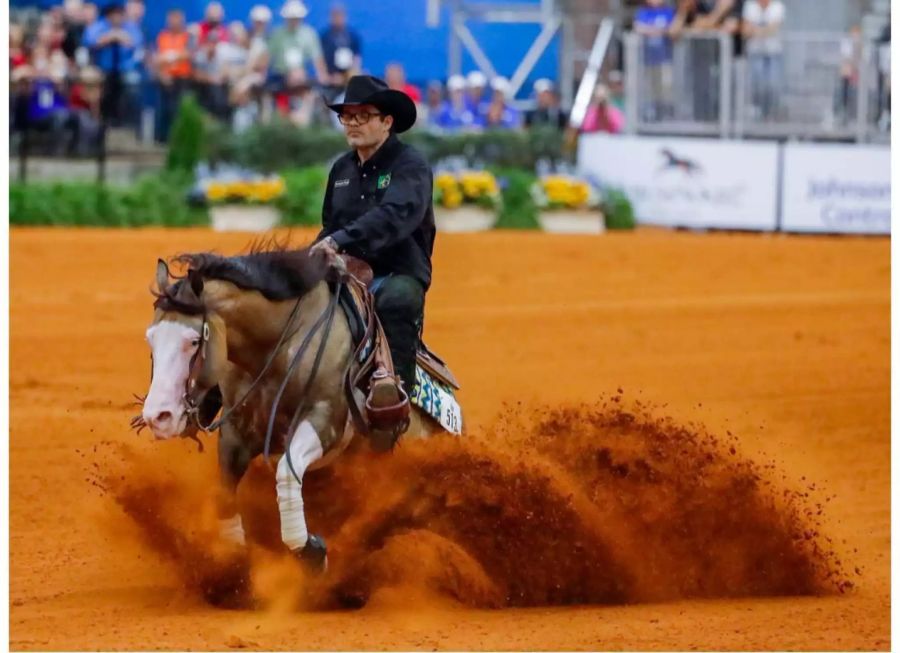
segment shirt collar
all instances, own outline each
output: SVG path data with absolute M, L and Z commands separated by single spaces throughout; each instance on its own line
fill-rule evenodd
M 356 161 L 359 167 L 366 165 L 376 168 L 383 167 L 385 160 L 392 156 L 401 143 L 395 134 L 391 133 L 387 139 L 371 158 L 361 165 L 359 161 L 358 155 L 355 155 Z

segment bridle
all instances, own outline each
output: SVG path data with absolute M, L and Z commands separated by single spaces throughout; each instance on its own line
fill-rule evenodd
M 207 358 L 210 336 L 207 310 L 203 310 L 199 346 L 190 359 L 183 397 L 188 417 L 202 432 L 210 433 L 220 428 L 238 408 L 244 405 L 270 369 L 279 352 L 300 327 L 291 329 L 299 310 L 302 297 L 298 298 L 283 328 L 276 344 L 269 353 L 261 371 L 257 375 L 240 399 L 224 410 L 219 418 L 203 425 L 200 415 L 202 402 L 196 395 L 201 374 Z M 292 437 L 301 414 L 306 405 L 305 396 L 315 379 L 327 344 L 339 299 L 345 280 L 342 273 L 330 295 L 328 305 L 307 333 L 291 360 L 277 392 L 270 411 L 264 447 L 264 457 L 268 463 L 278 408 L 292 375 L 318 332 L 324 328 L 324 333 L 317 348 L 312 368 L 299 394 L 301 398 L 290 422 L 287 433 Z M 290 456 L 290 441 L 285 444 L 285 454 L 289 469 L 299 484 L 301 481 L 293 466 Z

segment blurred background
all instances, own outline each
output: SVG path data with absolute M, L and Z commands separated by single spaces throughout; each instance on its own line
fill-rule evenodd
M 225 164 L 283 176 L 294 195 L 294 209 L 282 206 L 284 221 L 313 222 L 299 207 L 310 199 L 298 195 L 297 169 L 325 164 L 344 147 L 337 121 L 324 104 L 339 97 L 347 78 L 358 71 L 376 75 L 411 96 L 419 106 L 419 122 L 410 139 L 425 150 L 439 170 L 492 170 L 506 196 L 499 225 L 539 224 L 523 216 L 565 201 L 544 196 L 534 207 L 514 189 L 535 186 L 517 174 L 569 176 L 605 197 L 606 214 L 616 212 L 608 197 L 627 203 L 638 222 L 709 228 L 780 229 L 790 224 L 779 187 L 797 185 L 796 205 L 854 197 L 864 204 L 823 210 L 805 230 L 889 232 L 889 213 L 871 203 L 885 195 L 883 174 L 890 134 L 890 0 L 525 0 L 497 2 L 470 0 L 290 0 L 283 2 L 169 0 L 112 2 L 12 0 L 10 34 L 12 171 L 18 183 L 80 179 L 133 185 L 147 172 L 178 169 L 195 175 L 192 182 L 146 184 L 182 188 Z M 13 223 L 46 223 L 49 206 L 23 204 L 28 188 L 15 186 Z M 865 171 L 860 179 L 834 180 L 834 169 L 846 156 L 850 147 Z M 702 198 L 673 197 L 689 178 Z M 810 170 L 792 161 L 834 161 L 832 167 Z M 736 198 L 736 184 L 744 196 L 764 194 L 764 203 Z M 173 223 L 202 219 L 179 209 Z M 119 216 L 97 221 L 153 220 Z M 311 187 L 317 173 L 303 176 Z

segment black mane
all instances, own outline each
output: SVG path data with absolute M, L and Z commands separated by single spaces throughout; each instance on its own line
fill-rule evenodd
M 310 256 L 307 248 L 289 250 L 285 248 L 265 249 L 254 247 L 248 254 L 228 257 L 209 252 L 179 254 L 174 261 L 188 266 L 188 275 L 197 274 L 204 279 L 211 279 L 227 281 L 244 290 L 256 290 L 268 299 L 273 301 L 297 298 L 304 295 L 326 278 L 328 268 L 324 256 Z M 190 290 L 190 279 L 183 277 L 158 294 L 156 306 L 191 314 L 202 313 L 203 305 Z

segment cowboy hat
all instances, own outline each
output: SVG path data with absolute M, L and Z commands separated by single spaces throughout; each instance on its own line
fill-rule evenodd
M 403 92 L 389 88 L 383 80 L 367 75 L 357 75 L 350 78 L 346 90 L 343 102 L 329 105 L 329 108 L 337 113 L 341 112 L 345 106 L 355 106 L 369 104 L 392 116 L 394 120 L 394 132 L 401 133 L 406 131 L 415 124 L 417 112 L 415 104 L 411 98 Z
M 301 19 L 307 16 L 308 10 L 304 3 L 299 0 L 288 0 L 283 6 L 280 12 L 281 17 L 287 19 Z

